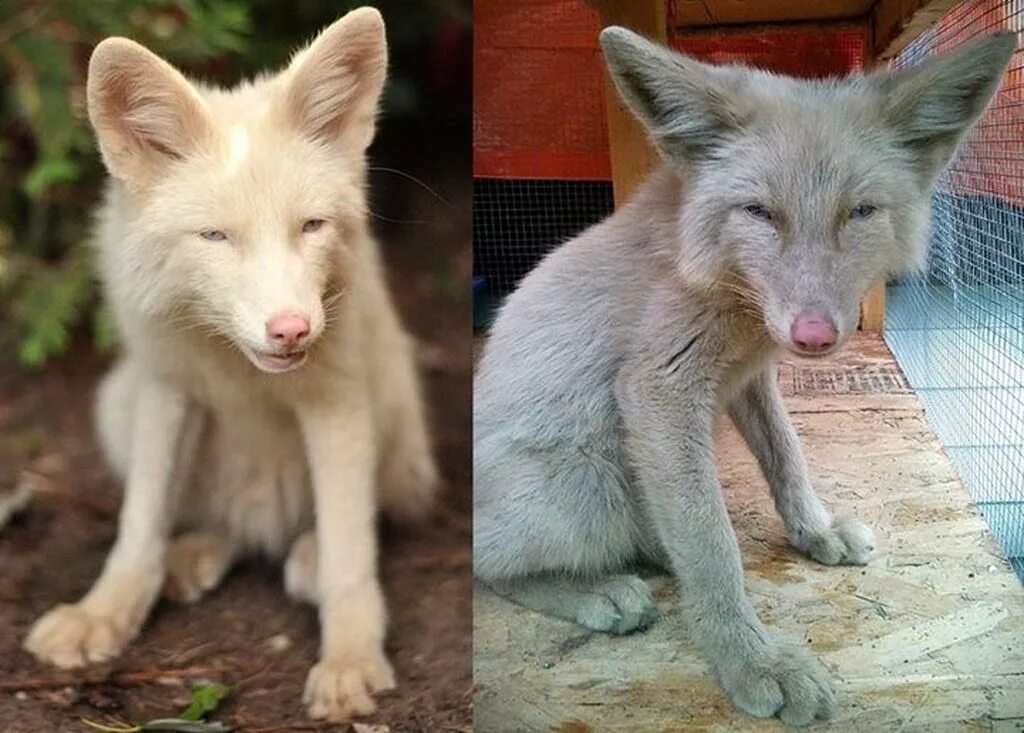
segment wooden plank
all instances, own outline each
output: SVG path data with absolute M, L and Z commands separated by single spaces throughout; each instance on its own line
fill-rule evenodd
M 870 11 L 875 0 L 830 0 L 826 3 L 819 0 L 774 0 L 770 2 L 752 2 L 748 0 L 675 0 L 673 25 L 690 27 L 778 22 L 843 20 L 862 17 Z
M 958 0 L 879 0 L 872 9 L 869 18 L 873 51 L 873 55 L 878 62 L 885 62 L 892 58 L 929 27 L 939 21 L 951 8 L 957 4 Z
M 606 73 L 606 103 L 614 197 L 616 206 L 620 206 L 629 198 L 645 177 L 659 163 L 659 156 L 650 143 L 645 130 L 622 101 Z M 590 0 L 590 4 L 597 9 L 601 17 L 602 26 L 617 25 L 629 28 L 657 42 L 667 43 L 667 17 L 666 0 Z

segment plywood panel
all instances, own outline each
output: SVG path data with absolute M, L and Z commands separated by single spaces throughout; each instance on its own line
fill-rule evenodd
M 920 403 L 909 394 L 827 395 L 794 394 L 794 372 L 810 363 L 803 360 L 783 367 L 788 402 L 820 491 L 828 502 L 874 525 L 881 546 L 878 556 L 865 568 L 832 568 L 815 564 L 789 548 L 757 467 L 734 431 L 724 427 L 719 437 L 722 482 L 743 554 L 748 592 L 763 621 L 780 634 L 805 641 L 835 677 L 840 707 L 834 720 L 809 728 L 824 731 L 916 731 L 1021 730 L 1024 713 L 1024 590 L 1004 559 L 925 420 Z M 778 721 L 758 721 L 733 712 L 680 619 L 677 589 L 668 577 L 649 578 L 663 616 L 647 633 L 617 638 L 593 633 L 513 605 L 478 587 L 474 625 L 477 730 L 513 731 L 782 731 Z M 864 334 L 832 365 L 835 369 L 896 368 L 881 339 Z

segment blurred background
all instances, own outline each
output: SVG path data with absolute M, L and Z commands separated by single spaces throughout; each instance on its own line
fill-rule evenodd
M 90 586 L 115 535 L 121 487 L 105 466 L 93 436 L 91 409 L 96 384 L 117 352 L 115 340 L 92 267 L 91 213 L 103 190 L 104 173 L 84 105 L 87 58 L 97 42 L 110 35 L 130 36 L 199 81 L 229 86 L 256 73 L 278 69 L 318 31 L 358 5 L 375 4 L 385 17 L 391 65 L 376 138 L 369 151 L 372 216 L 396 302 L 419 347 L 419 360 L 446 490 L 434 523 L 414 531 L 385 531 L 381 563 L 390 616 L 388 651 L 398 675 L 399 693 L 383 699 L 375 720 L 393 730 L 468 730 L 471 716 L 470 443 L 470 394 L 471 0 L 296 0 L 1 0 L 0 5 L 0 674 L 0 731 L 82 731 L 84 718 L 112 724 L 172 716 L 185 706 L 196 679 L 213 679 L 234 689 L 213 717 L 237 728 L 311 729 L 300 699 L 306 673 L 316 658 L 319 635 L 314 609 L 284 598 L 278 566 L 254 562 L 238 569 L 220 590 L 193 607 L 163 602 L 137 641 L 114 664 L 69 675 L 40 665 L 19 647 L 30 623 L 53 604 L 78 598 Z

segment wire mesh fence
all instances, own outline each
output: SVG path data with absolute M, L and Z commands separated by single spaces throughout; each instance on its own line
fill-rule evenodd
M 609 181 L 511 180 L 480 178 L 473 181 L 473 221 L 475 301 L 480 313 L 475 319 L 477 325 L 485 325 L 492 307 L 509 294 L 546 253 L 611 213 L 613 209 L 612 185 Z
M 996 99 L 939 183 L 933 202 L 934 223 L 927 269 L 923 274 L 893 282 L 888 285 L 885 339 L 927 411 L 927 416 L 968 489 L 1019 575 L 1024 581 L 1024 53 L 1018 51 Z M 897 67 L 911 66 L 975 38 L 1004 28 L 1019 32 L 1024 24 L 1024 0 L 968 0 L 952 8 L 942 20 L 908 46 L 892 63 Z

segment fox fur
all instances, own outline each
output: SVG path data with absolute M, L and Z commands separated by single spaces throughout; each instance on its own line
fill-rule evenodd
M 387 52 L 381 15 L 362 7 L 329 26 L 283 70 L 227 90 L 192 83 L 161 59 L 129 39 L 111 38 L 98 45 L 90 59 L 87 91 L 89 113 L 111 181 L 99 212 L 95 239 L 102 282 L 124 350 L 98 390 L 97 425 L 102 447 L 126 489 L 116 542 L 95 585 L 80 602 L 58 606 L 36 622 L 25 644 L 37 657 L 65 668 L 100 662 L 117 655 L 139 631 L 161 589 L 192 602 L 219 583 L 235 560 L 252 553 L 284 559 L 288 593 L 319 606 L 322 632 L 321 659 L 309 674 L 304 698 L 313 717 L 342 720 L 374 711 L 373 693 L 394 687 L 393 672 L 383 650 L 387 614 L 377 575 L 377 507 L 401 519 L 417 519 L 429 510 L 437 481 L 414 363 L 414 348 L 393 307 L 368 221 L 366 155 L 385 78 Z M 270 323 L 281 312 L 306 324 L 300 350 L 272 339 Z
M 831 715 L 836 701 L 826 670 L 802 647 L 778 640 L 763 626 L 745 592 L 739 551 L 717 480 L 712 431 L 720 414 L 729 413 L 763 468 L 792 545 L 824 564 L 865 564 L 876 544 L 871 530 L 853 518 L 833 515 L 817 496 L 777 387 L 775 359 L 782 348 L 805 353 L 795 334 L 809 313 L 829 337 L 818 342 L 818 356 L 840 346 L 857 328 L 859 303 L 873 283 L 924 262 L 933 183 L 995 92 L 1015 48 L 1014 34 L 1000 33 L 908 71 L 886 71 L 839 80 L 802 81 L 740 66 L 712 66 L 670 51 L 621 28 L 611 27 L 600 36 L 612 79 L 625 102 L 646 127 L 664 162 L 617 213 L 550 253 L 505 302 L 493 326 L 478 368 L 474 388 L 474 566 L 477 579 L 518 603 L 602 631 L 625 634 L 655 622 L 657 609 L 646 584 L 630 570 L 636 563 L 652 563 L 674 572 L 693 637 L 710 659 L 731 702 L 749 714 L 803 724 Z

